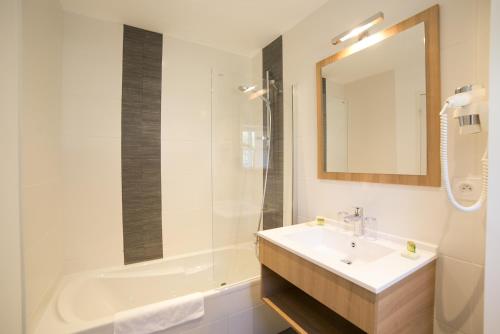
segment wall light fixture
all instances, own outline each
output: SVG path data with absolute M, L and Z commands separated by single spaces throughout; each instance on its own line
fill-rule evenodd
M 332 44 L 335 45 L 361 35 L 369 29 L 379 23 L 383 21 L 384 17 L 383 11 L 378 13 L 365 20 L 357 25 L 353 28 L 342 33 L 333 38 L 331 41 Z

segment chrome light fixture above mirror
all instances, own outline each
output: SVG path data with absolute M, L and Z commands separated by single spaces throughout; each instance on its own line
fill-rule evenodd
M 365 20 L 357 25 L 353 28 L 342 33 L 338 35 L 331 40 L 331 43 L 334 45 L 344 42 L 358 36 L 364 36 L 370 28 L 383 21 L 384 17 L 383 12 L 379 12 Z

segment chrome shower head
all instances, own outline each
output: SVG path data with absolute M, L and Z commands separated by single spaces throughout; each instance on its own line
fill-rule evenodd
M 242 85 L 238 86 L 238 90 L 246 94 L 247 94 L 251 93 L 249 99 L 252 100 L 256 98 L 261 98 L 264 102 L 269 103 L 269 99 L 265 96 L 267 92 L 267 90 L 263 89 L 258 89 L 257 85 L 253 85 L 249 84 L 251 85 Z
M 238 88 L 241 92 L 246 93 L 253 92 L 256 88 L 256 86 L 254 85 L 241 85 Z

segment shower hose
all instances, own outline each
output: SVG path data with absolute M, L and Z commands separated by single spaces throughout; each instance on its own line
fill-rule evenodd
M 272 137 L 272 116 L 269 101 L 266 101 L 267 130 L 266 137 L 264 142 L 267 142 L 266 149 L 267 147 L 266 162 L 265 160 L 266 166 L 264 177 L 263 192 L 261 202 L 259 219 L 255 236 L 255 254 L 258 259 L 259 257 L 259 252 L 257 232 L 261 229 L 263 221 L 264 208 L 266 195 L 267 185 L 269 166 L 271 147 Z

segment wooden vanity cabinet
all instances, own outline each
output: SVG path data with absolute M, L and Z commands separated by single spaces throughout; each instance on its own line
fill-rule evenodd
M 262 300 L 288 322 L 297 333 L 375 333 L 379 334 L 432 333 L 433 327 L 435 273 L 435 261 L 428 264 L 392 286 L 377 294 L 355 284 L 266 240 L 259 238 L 259 257 L 262 267 Z

